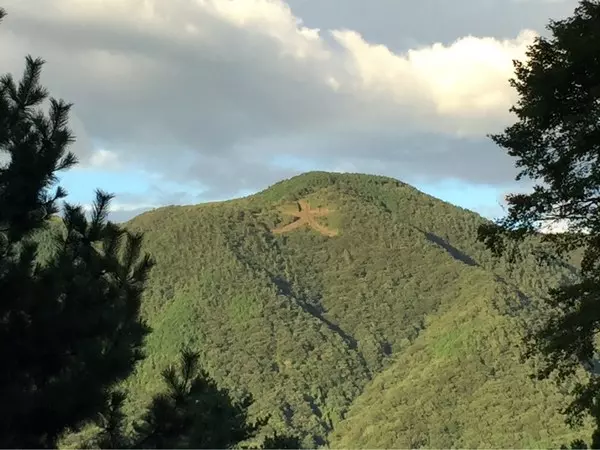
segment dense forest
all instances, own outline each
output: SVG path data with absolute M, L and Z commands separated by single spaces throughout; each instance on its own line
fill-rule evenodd
M 0 78 L 0 166 L 0 448 L 541 448 L 600 446 L 600 378 L 598 348 L 600 273 L 599 169 L 598 160 L 600 101 L 600 1 L 582 0 L 571 18 L 549 24 L 553 38 L 537 38 L 529 50 L 530 63 L 515 62 L 515 86 L 521 99 L 513 109 L 519 121 L 491 138 L 515 158 L 522 175 L 540 181 L 531 192 L 507 196 L 508 214 L 494 222 L 423 193 L 396 179 L 373 175 L 310 172 L 283 181 L 248 197 L 223 202 L 157 208 L 120 225 L 108 221 L 111 195 L 98 190 L 91 212 L 66 202 L 56 174 L 78 163 L 68 148 L 75 141 L 67 122 L 71 104 L 52 98 L 39 81 L 44 61 L 27 56 L 22 80 L 6 74 Z M 567 232 L 541 233 L 542 225 L 558 220 L 567 222 Z
M 519 362 L 519 345 L 524 325 L 543 309 L 541 299 L 549 288 L 574 277 L 572 266 L 541 266 L 533 256 L 514 268 L 504 260 L 494 258 L 476 239 L 476 229 L 485 220 L 475 214 L 436 199 L 396 180 L 375 176 L 313 172 L 292 178 L 248 198 L 204 205 L 161 208 L 138 216 L 125 226 L 146 236 L 145 248 L 156 260 L 142 301 L 142 311 L 153 331 L 147 341 L 147 357 L 125 384 L 133 394 L 127 409 L 133 416 L 160 388 L 159 374 L 183 343 L 199 350 L 204 367 L 218 383 L 240 396 L 250 393 L 256 400 L 249 411 L 256 416 L 272 414 L 267 431 L 298 434 L 305 448 L 326 445 L 345 447 L 543 447 L 569 441 L 586 433 L 570 430 L 557 410 L 567 401 L 552 383 L 530 380 L 531 366 Z M 296 219 L 289 213 L 302 210 L 301 202 L 318 223 L 336 233 L 329 237 L 307 224 L 283 233 L 273 233 Z M 309 211 L 328 211 L 322 216 Z

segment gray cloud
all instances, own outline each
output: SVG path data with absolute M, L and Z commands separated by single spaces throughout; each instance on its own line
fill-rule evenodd
M 493 37 L 499 39 L 515 36 L 523 29 L 530 28 L 542 33 L 549 19 L 559 19 L 571 14 L 578 2 L 577 0 L 427 0 L 408 2 L 393 0 L 378 0 L 371 2 L 360 0 L 331 1 L 307 0 L 287 0 L 293 11 L 306 22 L 308 26 L 325 29 L 346 28 L 358 31 L 369 41 L 384 43 L 396 51 L 403 51 L 435 42 L 450 43 L 461 37 L 469 35 Z
M 435 182 L 445 178 L 452 178 L 471 181 L 472 183 L 498 185 L 504 184 L 516 175 L 512 160 L 497 148 L 493 142 L 486 138 L 465 138 L 451 137 L 430 133 L 414 133 L 403 136 L 390 132 L 381 132 L 367 133 L 355 132 L 340 139 L 327 149 L 335 148 L 338 158 L 332 157 L 330 164 L 335 164 L 336 160 L 357 168 L 366 167 L 372 172 L 383 173 L 390 176 L 398 176 L 406 180 L 420 180 L 424 182 Z M 429 161 L 428 170 L 423 170 L 424 161 Z M 320 144 L 316 141 L 314 148 L 318 151 Z
M 94 164 L 94 149 L 112 153 L 110 160 L 161 174 L 165 179 L 202 186 L 205 196 L 221 197 L 259 188 L 301 170 L 284 162 L 292 160 L 316 168 L 331 169 L 345 167 L 402 177 L 457 178 L 467 181 L 504 184 L 515 175 L 511 160 L 482 136 L 507 124 L 511 94 L 507 84 L 511 59 L 522 54 L 528 37 L 515 39 L 525 27 L 541 31 L 547 16 L 562 16 L 572 11 L 575 1 L 551 3 L 536 1 L 521 3 L 493 0 L 400 2 L 383 0 L 370 4 L 356 0 L 331 1 L 291 0 L 291 12 L 278 1 L 253 0 L 193 2 L 189 0 L 151 1 L 35 0 L 6 4 L 9 15 L 0 27 L 0 63 L 4 71 L 21 72 L 24 54 L 42 55 L 48 62 L 43 79 L 54 94 L 75 103 L 72 125 L 79 138 L 75 150 L 86 164 Z M 307 26 L 323 28 L 319 35 L 298 25 L 297 18 L 304 18 Z M 454 41 L 470 34 L 497 39 Z M 498 59 L 485 66 L 482 56 Z

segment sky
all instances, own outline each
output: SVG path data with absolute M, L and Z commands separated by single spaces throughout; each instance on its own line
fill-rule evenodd
M 370 173 L 394 177 L 432 195 L 492 218 L 501 216 L 504 194 L 527 188 L 516 183 L 514 161 L 486 135 L 500 132 L 515 119 L 508 110 L 517 98 L 508 81 L 513 73 L 512 60 L 524 60 L 527 47 L 551 19 L 560 19 L 573 13 L 577 0 L 187 0 L 3 0 L 8 15 L 0 26 L 0 73 L 22 74 L 25 54 L 46 59 L 41 80 L 54 97 L 73 103 L 70 125 L 78 139 L 72 147 L 81 164 L 60 174 L 61 184 L 69 191 L 69 202 L 90 205 L 96 187 L 115 194 L 111 219 L 121 221 L 161 205 L 192 204 L 249 195 L 278 181 L 309 170 Z

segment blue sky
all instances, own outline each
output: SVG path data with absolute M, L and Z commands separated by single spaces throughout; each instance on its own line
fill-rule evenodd
M 76 168 L 71 170 L 65 171 L 60 174 L 60 184 L 68 190 L 70 202 L 84 204 L 88 204 L 93 197 L 94 190 L 98 188 L 107 191 L 115 193 L 125 193 L 142 195 L 151 187 L 153 179 L 148 175 L 142 172 L 136 172 L 132 171 L 125 174 L 112 171 L 108 171 L 95 169 L 82 169 Z
M 524 59 L 527 48 L 549 20 L 571 15 L 577 0 L 423 0 L 417 2 L 346 0 L 208 0 L 201 2 L 190 0 L 4 0 L 9 15 L 0 27 L 0 62 L 5 72 L 22 73 L 24 55 L 42 56 L 47 62 L 41 78 L 52 94 L 74 104 L 70 123 L 78 139 L 73 148 L 82 164 L 60 175 L 73 203 L 90 204 L 95 187 L 115 193 L 114 218 L 122 221 L 151 207 L 226 199 L 257 191 L 280 180 L 311 169 L 379 174 L 401 179 L 434 196 L 493 218 L 503 214 L 499 201 L 506 193 L 524 188 L 516 184 L 514 162 L 485 135 L 499 132 L 514 120 L 508 110 L 517 98 L 507 80 L 513 75 L 513 59 Z
M 129 208 L 128 199 L 134 198 L 134 202 L 147 197 L 147 193 L 155 190 L 157 185 L 160 181 L 157 176 L 143 171 L 126 171 L 120 172 L 101 170 L 90 168 L 77 168 L 61 173 L 60 182 L 69 192 L 69 202 L 83 204 L 89 204 L 97 188 L 116 194 L 115 203 Z M 415 180 L 411 184 L 426 193 L 454 204 L 477 212 L 488 218 L 496 218 L 503 214 L 499 199 L 507 192 L 498 187 L 465 183 L 460 180 L 445 179 L 437 183 L 421 183 Z M 188 203 L 192 204 L 204 201 L 224 200 L 224 197 L 202 197 L 202 190 L 195 187 L 170 183 L 166 186 L 165 193 L 186 191 L 188 195 L 182 201 L 181 196 L 175 196 L 178 201 L 173 203 Z M 145 205 L 141 202 L 141 208 L 170 204 L 158 195 L 154 199 L 157 203 Z M 311 170 L 314 168 L 303 164 L 298 164 L 299 171 Z M 253 191 L 239 191 L 239 197 Z

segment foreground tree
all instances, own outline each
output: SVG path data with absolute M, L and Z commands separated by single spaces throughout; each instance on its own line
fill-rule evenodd
M 5 158 L 0 167 L 0 448 L 54 448 L 59 437 L 95 421 L 101 431 L 87 445 L 102 448 L 171 448 L 175 447 L 228 448 L 254 437 L 266 420 L 251 424 L 247 415 L 248 402 L 236 403 L 199 368 L 197 354 L 187 350 L 182 351 L 180 368 L 171 367 L 162 373 L 167 391 L 155 397 L 141 421 L 130 434 L 122 408 L 126 399 L 125 393 L 115 388 L 116 384 L 127 377 L 141 357 L 143 340 L 149 329 L 139 316 L 141 294 L 153 261 L 141 251 L 142 235 L 129 232 L 107 221 L 108 207 L 112 196 L 98 190 L 89 220 L 80 207 L 64 204 L 62 220 L 57 218 L 58 203 L 67 193 L 57 185 L 56 173 L 76 165 L 76 157 L 66 149 L 75 140 L 67 126 L 70 104 L 50 98 L 48 114 L 40 108 L 49 95 L 39 82 L 44 61 L 27 57 L 23 79 L 17 84 L 9 74 L 0 78 L 0 150 Z M 298 448 L 297 438 L 275 436 L 265 439 L 261 448 Z M 6 13 L 0 7 L 0 22 Z
M 268 421 L 268 416 L 253 423 L 248 418 L 248 409 L 252 399 L 248 397 L 239 402 L 234 401 L 227 390 L 218 388 L 215 382 L 199 367 L 199 354 L 188 349 L 181 350 L 179 365 L 169 367 L 162 372 L 162 377 L 166 387 L 165 392 L 155 396 L 151 402 L 140 423 L 134 424 L 132 433 L 127 431 L 126 418 L 122 411 L 126 396 L 121 390 L 113 392 L 106 409 L 98 417 L 99 433 L 83 445 L 88 448 L 229 448 L 240 447 L 243 442 L 256 438 L 257 434 Z M 299 448 L 300 444 L 297 438 L 276 435 L 263 439 L 261 446 L 244 448 Z
M 528 178 L 537 182 L 532 193 L 507 196 L 508 213 L 505 218 L 480 228 L 478 238 L 498 255 L 507 253 L 511 259 L 518 257 L 519 242 L 531 236 L 541 239 L 548 255 L 562 257 L 577 249 L 583 252 L 579 282 L 552 290 L 549 294 L 550 313 L 541 326 L 532 331 L 527 340 L 527 356 L 542 356 L 542 364 L 538 374 L 539 378 L 547 378 L 554 373 L 561 380 L 570 379 L 582 365 L 589 371 L 584 381 L 577 381 L 574 388 L 575 400 L 565 411 L 570 422 L 579 423 L 586 412 L 594 418 L 600 431 L 600 376 L 592 370 L 597 353 L 597 335 L 600 323 L 600 0 L 581 0 L 572 17 L 559 21 L 552 21 L 548 27 L 552 37 L 538 37 L 528 51 L 528 61 L 515 63 L 515 78 L 510 83 L 518 92 L 519 100 L 512 109 L 518 120 L 501 134 L 490 137 L 515 158 L 520 172 L 517 179 Z M 568 227 L 568 232 L 539 234 L 540 228 L 557 223 Z M 599 431 L 594 434 L 592 447 L 600 447 Z
M 179 367 L 171 366 L 161 373 L 167 388 L 166 393 L 155 396 L 140 425 L 136 427 L 138 436 L 135 440 L 135 448 L 229 448 L 254 436 L 263 422 L 252 425 L 248 422 L 247 409 L 250 403 L 248 399 L 240 403 L 234 403 L 226 390 L 218 389 L 215 383 L 199 366 L 199 354 L 186 350 L 182 350 Z
M 148 329 L 139 317 L 140 297 L 152 260 L 141 252 L 142 236 L 124 231 L 106 220 L 111 196 L 99 191 L 89 221 L 80 207 L 64 205 L 62 221 L 52 217 L 58 212 L 57 202 L 67 194 L 59 187 L 52 191 L 57 182 L 56 173 L 76 165 L 76 157 L 66 150 L 74 138 L 67 126 L 70 104 L 50 98 L 47 115 L 39 108 L 49 95 L 39 83 L 43 60 L 27 57 L 23 79 L 17 84 L 9 74 L 0 78 L 0 151 L 5 158 L 0 167 L 0 402 L 0 447 L 21 448 L 25 447 L 46 448 L 55 446 L 57 436 L 67 427 L 74 428 L 97 415 L 105 406 L 110 396 L 109 389 L 130 373 L 136 361 L 142 357 L 142 340 Z M 50 250 L 42 259 L 37 241 L 41 231 L 53 234 Z M 0 20 L 5 12 L 0 9 Z

